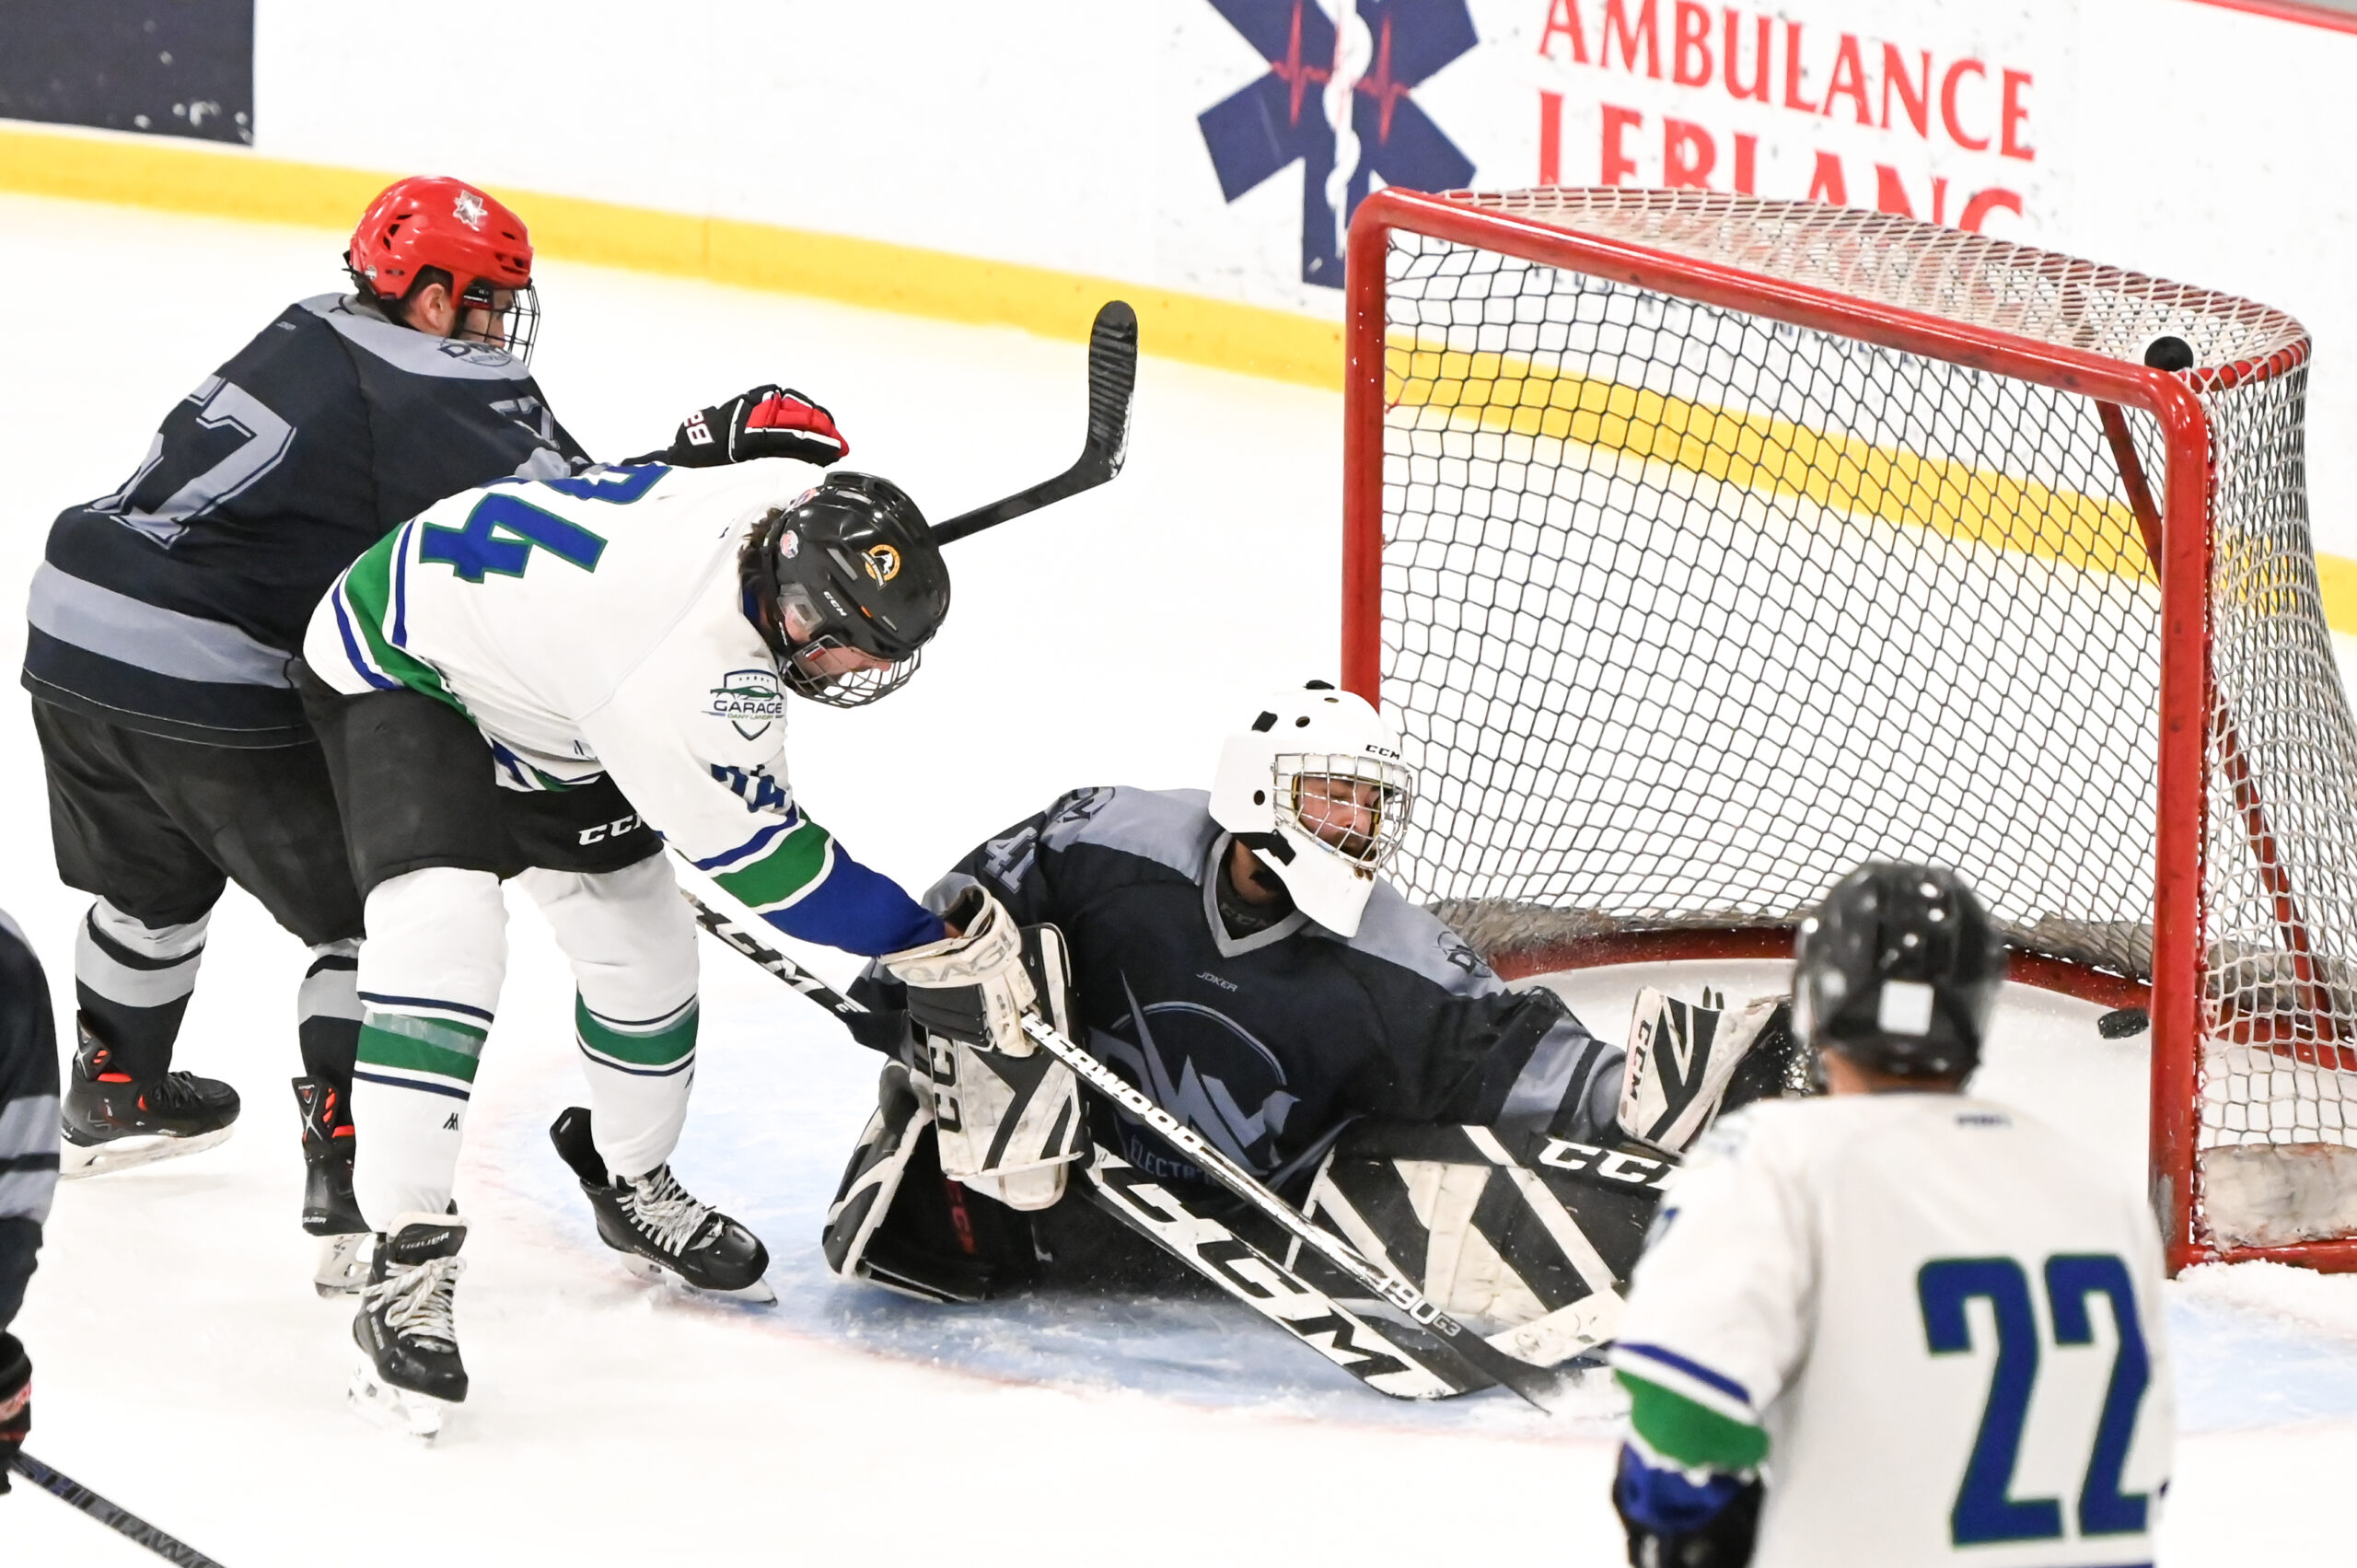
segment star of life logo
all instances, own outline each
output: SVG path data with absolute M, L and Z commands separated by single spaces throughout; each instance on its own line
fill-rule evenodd
M 1411 91 L 1479 42 L 1465 0 L 1213 0 L 1211 5 L 1268 61 L 1269 73 L 1199 116 L 1198 122 L 1227 201 L 1231 203 L 1297 161 L 1303 164 L 1302 276 L 1305 283 L 1339 288 L 1344 282 L 1343 254 L 1348 222 L 1379 175 L 1386 184 L 1426 192 L 1469 186 L 1475 166 L 1411 98 Z
M 471 191 L 461 191 L 454 201 L 453 212 L 458 220 L 474 229 L 481 230 L 486 222 L 488 214 L 485 198 Z
M 784 697 L 774 668 L 748 668 L 729 671 L 721 683 L 711 690 L 707 714 L 728 720 L 738 734 L 748 740 L 756 739 L 784 717 Z

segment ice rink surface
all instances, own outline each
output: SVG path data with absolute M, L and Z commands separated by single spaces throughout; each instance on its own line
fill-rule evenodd
M 869 1105 L 877 1061 L 769 977 L 709 944 L 699 1085 L 677 1164 L 686 1183 L 766 1237 L 781 1304 L 767 1310 L 702 1304 L 633 1280 L 610 1260 L 544 1128 L 578 1094 L 565 970 L 528 900 L 514 905 L 509 981 L 478 1088 L 459 1200 L 475 1225 L 457 1309 L 475 1391 L 430 1449 L 365 1426 L 343 1409 L 352 1306 L 312 1295 L 291 1094 L 299 946 L 234 889 L 221 905 L 177 1063 L 235 1083 L 248 1108 L 238 1136 L 207 1155 L 64 1187 L 19 1330 L 38 1366 L 33 1452 L 228 1564 L 527 1563 L 1014 1562 L 1086 1553 L 1133 1562 L 1620 1562 L 1607 1495 L 1616 1402 L 1599 1387 L 1572 1390 L 1550 1419 L 1495 1392 L 1433 1408 L 1387 1403 L 1224 1305 L 935 1309 L 831 1281 L 816 1255 L 819 1220 Z M 1205 785 L 1223 732 L 1267 685 L 1333 674 L 1339 550 L 1339 398 L 1146 358 L 1130 464 L 1115 485 L 954 548 L 957 604 L 918 680 L 879 708 L 842 714 L 797 703 L 789 756 L 803 803 L 863 857 L 911 885 L 1072 784 Z M 553 408 L 595 455 L 621 458 L 663 443 L 684 412 L 772 378 L 828 403 L 853 444 L 851 465 L 890 475 L 942 517 L 1059 470 L 1078 447 L 1084 410 L 1080 345 L 547 262 L 539 377 Z M 340 236 L 0 197 L 0 290 L 18 303 L 1 336 L 0 460 L 12 480 L 0 536 L 0 659 L 20 658 L 22 595 L 54 512 L 120 483 L 163 412 L 292 299 L 338 288 Z M 2183 1433 L 2165 1527 L 2166 1562 L 2328 1562 L 2353 1555 L 2332 1505 L 2357 1459 L 2357 1282 L 2256 1265 L 2199 1271 L 2169 1288 Z M 2020 992 L 2009 996 L 1982 1089 L 2084 1134 L 2132 1171 L 2142 1160 L 2143 1056 L 2138 1041 L 2102 1042 L 2084 1005 Z M 22 696 L 0 706 L 0 800 L 17 832 L 0 870 L 0 903 L 26 926 L 69 1014 L 72 929 L 85 900 L 52 875 L 39 761 Z M 0 1505 L 0 1562 L 9 1568 L 154 1561 L 24 1484 Z M 1621 1039 L 1635 982 L 1768 989 L 1775 966 L 1718 964 L 1578 977 L 1568 984 L 1591 1028 Z M 849 974 L 840 955 L 803 953 L 825 974 Z

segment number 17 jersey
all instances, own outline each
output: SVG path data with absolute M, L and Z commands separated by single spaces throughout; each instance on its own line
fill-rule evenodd
M 1765 1430 L 1767 1490 L 1753 1568 L 1834 1563 L 2041 1568 L 2148 1563 L 2174 1444 L 2156 1226 L 2139 1192 L 2053 1130 L 2003 1106 L 1950 1094 L 1904 1093 L 1763 1103 L 1730 1117 L 1708 1135 L 1666 1201 L 1658 1232 L 1635 1272 L 1614 1365 L 1620 1376 L 1675 1396 L 1664 1404 Z

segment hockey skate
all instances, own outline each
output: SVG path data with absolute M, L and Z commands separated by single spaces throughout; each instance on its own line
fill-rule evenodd
M 762 1278 L 769 1260 L 764 1245 L 745 1227 L 686 1192 L 667 1165 L 634 1179 L 611 1181 L 593 1142 L 590 1111 L 578 1106 L 563 1111 L 550 1129 L 556 1150 L 576 1175 L 594 1209 L 600 1238 L 621 1256 L 623 1266 L 644 1279 L 669 1277 L 697 1293 L 761 1305 L 772 1305 L 778 1297 Z
M 465 1266 L 458 1255 L 466 1237 L 467 1222 L 458 1216 L 415 1213 L 401 1215 L 392 1230 L 378 1239 L 352 1331 L 363 1353 L 348 1387 L 348 1402 L 366 1421 L 406 1434 L 430 1440 L 440 1431 L 446 1406 L 466 1399 L 469 1381 L 456 1338 L 452 1308 L 456 1280 Z
M 321 1296 L 353 1294 L 364 1287 L 369 1264 L 369 1230 L 356 1205 L 353 1191 L 354 1144 L 350 1123 L 341 1125 L 343 1107 L 333 1087 L 320 1079 L 298 1078 L 293 1081 L 301 1118 L 306 1181 L 302 1223 L 305 1232 L 322 1238 L 313 1284 Z
M 203 1151 L 227 1140 L 241 1109 L 238 1095 L 229 1085 L 186 1072 L 173 1072 L 142 1082 L 113 1069 L 113 1051 L 93 1031 L 87 1015 L 76 1016 L 79 1045 L 67 1076 L 61 1109 L 60 1178 L 69 1179 L 97 1175 Z

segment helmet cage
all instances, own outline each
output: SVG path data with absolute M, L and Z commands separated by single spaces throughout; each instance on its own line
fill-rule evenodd
M 1403 763 L 1356 753 L 1277 753 L 1271 760 L 1272 797 L 1279 825 L 1294 827 L 1318 849 L 1371 877 L 1396 855 L 1412 816 L 1415 774 Z
M 849 708 L 863 706 L 887 696 L 911 679 L 922 663 L 922 647 L 911 650 L 885 667 L 829 675 L 814 668 L 819 656 L 833 650 L 848 650 L 877 657 L 889 656 L 877 650 L 862 647 L 858 641 L 838 630 L 804 585 L 789 581 L 777 584 L 773 599 L 778 626 L 781 677 L 796 695 L 831 707 Z M 817 629 L 807 638 L 796 639 L 788 629 L 795 623 Z M 764 525 L 783 528 L 783 509 L 771 512 Z
M 536 286 L 528 283 L 518 289 L 493 285 L 489 280 L 478 278 L 470 283 L 458 296 L 459 318 L 451 335 L 454 340 L 479 343 L 505 350 L 520 364 L 529 365 L 540 314 Z M 501 293 L 508 296 L 505 306 L 497 302 Z M 474 325 L 478 317 L 487 318 L 480 329 Z

